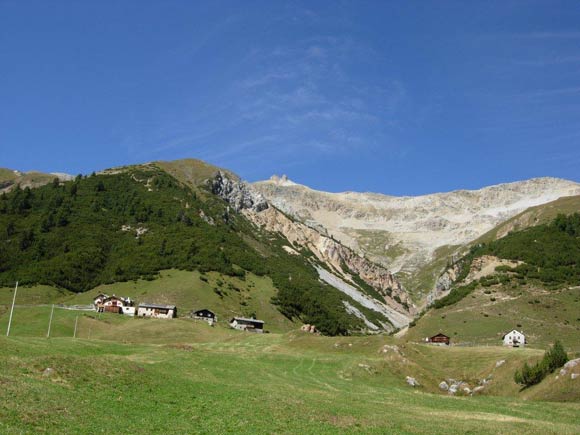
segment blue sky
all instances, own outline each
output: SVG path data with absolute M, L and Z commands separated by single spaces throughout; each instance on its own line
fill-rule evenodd
M 250 182 L 283 173 L 298 182 L 328 191 L 371 191 L 404 196 L 473 187 L 542 176 L 554 176 L 580 181 L 580 4 L 576 1 L 400 1 L 126 1 L 0 1 L 0 167 L 80 173 L 137 162 L 194 157 L 231 169 Z

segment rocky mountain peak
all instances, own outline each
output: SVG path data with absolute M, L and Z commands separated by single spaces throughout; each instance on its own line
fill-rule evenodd
M 566 196 L 580 195 L 580 184 L 566 180 L 546 177 L 510 183 L 500 184 L 476 190 L 461 190 L 417 196 L 394 197 L 381 194 L 348 192 L 342 193 L 333 193 L 317 191 L 301 185 L 270 181 L 253 183 L 253 187 L 277 208 L 310 226 L 322 227 L 333 237 L 358 252 L 362 252 L 373 261 L 378 262 L 395 272 L 403 272 L 403 276 L 412 276 L 432 261 L 440 248 L 464 245 L 476 239 L 502 222 L 531 207 L 547 203 Z
M 227 201 L 237 212 L 247 209 L 258 212 L 266 209 L 269 207 L 267 202 L 263 196 L 252 189 L 247 184 L 242 181 L 230 178 L 226 173 L 219 171 L 209 182 L 212 193 Z
M 265 181 L 280 186 L 300 186 L 300 185 L 294 182 L 287 177 L 287 175 L 283 174 L 282 176 L 274 175 L 272 175 L 268 181 Z

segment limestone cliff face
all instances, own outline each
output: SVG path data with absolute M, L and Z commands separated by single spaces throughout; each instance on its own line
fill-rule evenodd
M 450 292 L 452 285 L 456 282 L 457 278 L 461 271 L 461 265 L 456 263 L 451 266 L 445 270 L 437 280 L 435 286 L 434 290 L 428 295 L 426 302 L 428 306 L 436 300 L 441 298 L 445 296 Z
M 246 209 L 258 212 L 266 209 L 269 207 L 267 202 L 262 195 L 252 190 L 243 182 L 239 180 L 234 180 L 229 177 L 224 172 L 220 171 L 209 182 L 212 193 L 226 199 L 229 204 L 238 212 Z
M 373 261 L 387 266 L 393 272 L 401 272 L 407 276 L 413 276 L 433 260 L 437 249 L 446 246 L 462 246 L 476 239 L 499 224 L 530 207 L 546 203 L 561 197 L 580 194 L 580 184 L 562 179 L 542 178 L 493 186 L 473 191 L 463 190 L 412 197 L 397 197 L 371 193 L 330 193 L 313 190 L 305 186 L 294 183 L 286 178 L 274 177 L 267 181 L 253 183 L 253 187 L 262 194 L 271 204 L 300 221 L 312 226 L 322 227 L 334 238 Z
M 319 262 L 324 264 L 333 273 L 351 284 L 358 285 L 351 274 L 356 274 L 367 284 L 375 289 L 384 298 L 381 302 L 407 316 L 415 315 L 415 309 L 407 293 L 396 278 L 386 268 L 372 262 L 330 237 L 305 224 L 291 219 L 274 207 L 268 205 L 261 196 L 252 191 L 251 187 L 240 181 L 232 181 L 224 174 L 218 174 L 210 183 L 213 192 L 223 198 L 235 208 L 243 213 L 248 220 L 263 229 L 283 235 L 289 242 L 293 252 L 305 247 L 315 254 Z
M 466 285 L 485 276 L 493 275 L 497 266 L 506 266 L 514 268 L 523 263 L 523 262 L 515 260 L 501 259 L 497 257 L 488 255 L 484 255 L 474 259 L 469 263 L 461 261 L 452 265 L 445 270 L 438 279 L 434 291 L 431 293 L 427 302 L 429 304 L 447 295 L 454 284 L 461 285 Z M 463 274 L 464 278 L 458 283 L 458 278 L 463 270 L 468 275 Z

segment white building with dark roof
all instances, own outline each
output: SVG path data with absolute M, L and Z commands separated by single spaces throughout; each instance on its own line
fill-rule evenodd
M 217 323 L 218 318 L 216 314 L 210 310 L 208 309 L 202 309 L 200 310 L 193 311 L 190 313 L 190 317 L 195 320 L 201 320 L 205 321 L 211 326 L 212 326 L 216 323 Z
M 138 317 L 167 318 L 173 318 L 177 317 L 177 310 L 175 305 L 168 305 L 156 304 L 142 303 L 138 305 L 137 314 Z
M 521 332 L 515 329 L 505 334 L 502 338 L 504 346 L 519 347 L 524 347 L 527 342 L 526 341 L 525 335 Z
M 230 320 L 230 326 L 235 329 L 251 332 L 262 333 L 264 332 L 263 328 L 264 324 L 264 321 L 251 318 L 235 317 Z

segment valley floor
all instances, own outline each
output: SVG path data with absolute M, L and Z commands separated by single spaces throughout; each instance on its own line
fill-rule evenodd
M 167 321 L 155 320 L 121 319 L 113 314 L 99 318 L 84 318 L 84 328 L 93 321 L 93 339 L 68 337 L 40 338 L 42 333 L 0 338 L 0 434 L 43 433 L 97 433 L 304 434 L 370 433 L 383 434 L 485 433 L 568 434 L 580 433 L 580 403 L 549 402 L 533 400 L 535 391 L 519 392 L 512 380 L 514 368 L 525 360 L 541 356 L 542 350 L 527 349 L 516 352 L 501 347 L 461 348 L 440 348 L 403 342 L 392 337 L 323 337 L 297 332 L 255 335 L 180 319 Z M 480 396 L 453 397 L 441 393 L 437 386 L 443 378 L 452 377 L 472 382 L 487 376 L 496 386 Z M 414 388 L 405 383 L 406 376 L 414 376 L 421 385 Z M 579 400 L 578 389 L 574 385 L 567 399 Z M 496 367 L 497 360 L 506 360 L 500 367 Z

